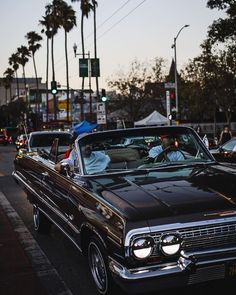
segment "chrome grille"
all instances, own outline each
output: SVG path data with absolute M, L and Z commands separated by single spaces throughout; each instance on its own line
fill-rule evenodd
M 156 245 L 152 256 L 156 256 L 158 253 L 158 249 L 161 235 L 165 232 L 179 232 L 183 239 L 182 249 L 190 251 L 196 250 L 200 250 L 210 248 L 214 248 L 228 246 L 236 245 L 236 222 L 231 222 L 233 223 L 228 223 L 210 224 L 193 227 L 175 229 L 173 230 L 165 231 L 161 233 L 153 233 L 152 236 L 154 239 Z

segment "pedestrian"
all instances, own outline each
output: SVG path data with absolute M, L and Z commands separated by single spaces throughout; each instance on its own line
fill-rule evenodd
M 223 145 L 224 143 L 228 141 L 232 138 L 232 134 L 230 130 L 228 125 L 225 125 L 220 135 L 219 141 L 219 145 Z
M 196 131 L 200 137 L 202 137 L 202 133 L 201 126 L 198 124 L 196 128 Z

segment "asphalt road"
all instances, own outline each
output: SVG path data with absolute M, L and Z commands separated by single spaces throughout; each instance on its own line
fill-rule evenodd
M 53 227 L 50 235 L 39 235 L 34 232 L 32 224 L 32 207 L 27 200 L 26 195 L 18 185 L 16 184 L 11 175 L 13 168 L 13 162 L 16 152 L 14 145 L 10 146 L 0 146 L 0 190 L 6 197 L 12 206 L 16 211 L 34 238 L 53 266 L 57 271 L 64 282 L 73 295 L 97 295 L 98 293 L 93 284 L 90 274 L 86 258 L 80 254 L 73 244 L 65 237 L 61 234 L 57 228 Z M 209 293 L 214 294 L 223 294 L 234 293 L 236 289 L 235 282 L 214 282 L 197 286 L 184 288 L 162 292 L 158 292 L 159 295 L 169 295 L 178 292 L 184 295 L 189 293 L 194 294 L 208 295 Z M 123 295 L 124 293 L 119 292 L 119 295 Z M 155 291 L 152 295 L 157 294 Z

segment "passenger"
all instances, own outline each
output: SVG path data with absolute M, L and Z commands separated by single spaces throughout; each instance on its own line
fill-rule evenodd
M 77 137 L 77 136 L 78 135 L 74 134 L 71 139 L 69 148 L 68 149 L 65 153 L 63 159 L 64 159 L 68 158 L 75 145 L 75 141 Z
M 78 153 L 75 147 L 75 142 L 76 136 L 73 136 L 71 140 L 70 146 L 68 150 L 66 152 L 63 158 L 60 162 L 56 164 L 54 168 L 59 172 L 62 172 L 62 166 L 64 166 L 68 165 L 70 169 L 70 171 L 74 172 L 78 166 Z
M 161 137 L 161 144 L 153 147 L 149 150 L 149 158 L 152 162 L 155 158 L 157 158 L 159 154 L 160 154 L 165 150 L 166 150 L 166 154 L 167 160 L 172 161 L 179 161 L 184 160 L 184 156 L 183 153 L 178 150 L 177 149 L 175 145 L 175 140 L 168 135 L 164 135 L 162 136 Z M 168 151 L 168 148 L 174 147 L 173 148 L 173 150 Z M 174 149 L 175 147 L 176 149 L 175 151 Z
M 111 160 L 110 157 L 103 152 L 101 151 L 92 151 L 92 149 L 90 145 L 85 145 L 82 149 L 82 154 L 85 167 L 87 174 L 99 173 L 100 172 L 104 171 L 107 167 Z

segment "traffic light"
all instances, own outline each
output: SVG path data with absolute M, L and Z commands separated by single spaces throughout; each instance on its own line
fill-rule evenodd
M 55 95 L 58 93 L 57 86 L 57 82 L 55 81 L 51 81 L 51 92 L 54 96 Z
M 170 99 L 175 99 L 175 92 L 174 91 L 170 91 Z
M 101 91 L 101 100 L 104 102 L 108 101 L 107 100 L 106 91 L 107 90 L 103 89 Z

